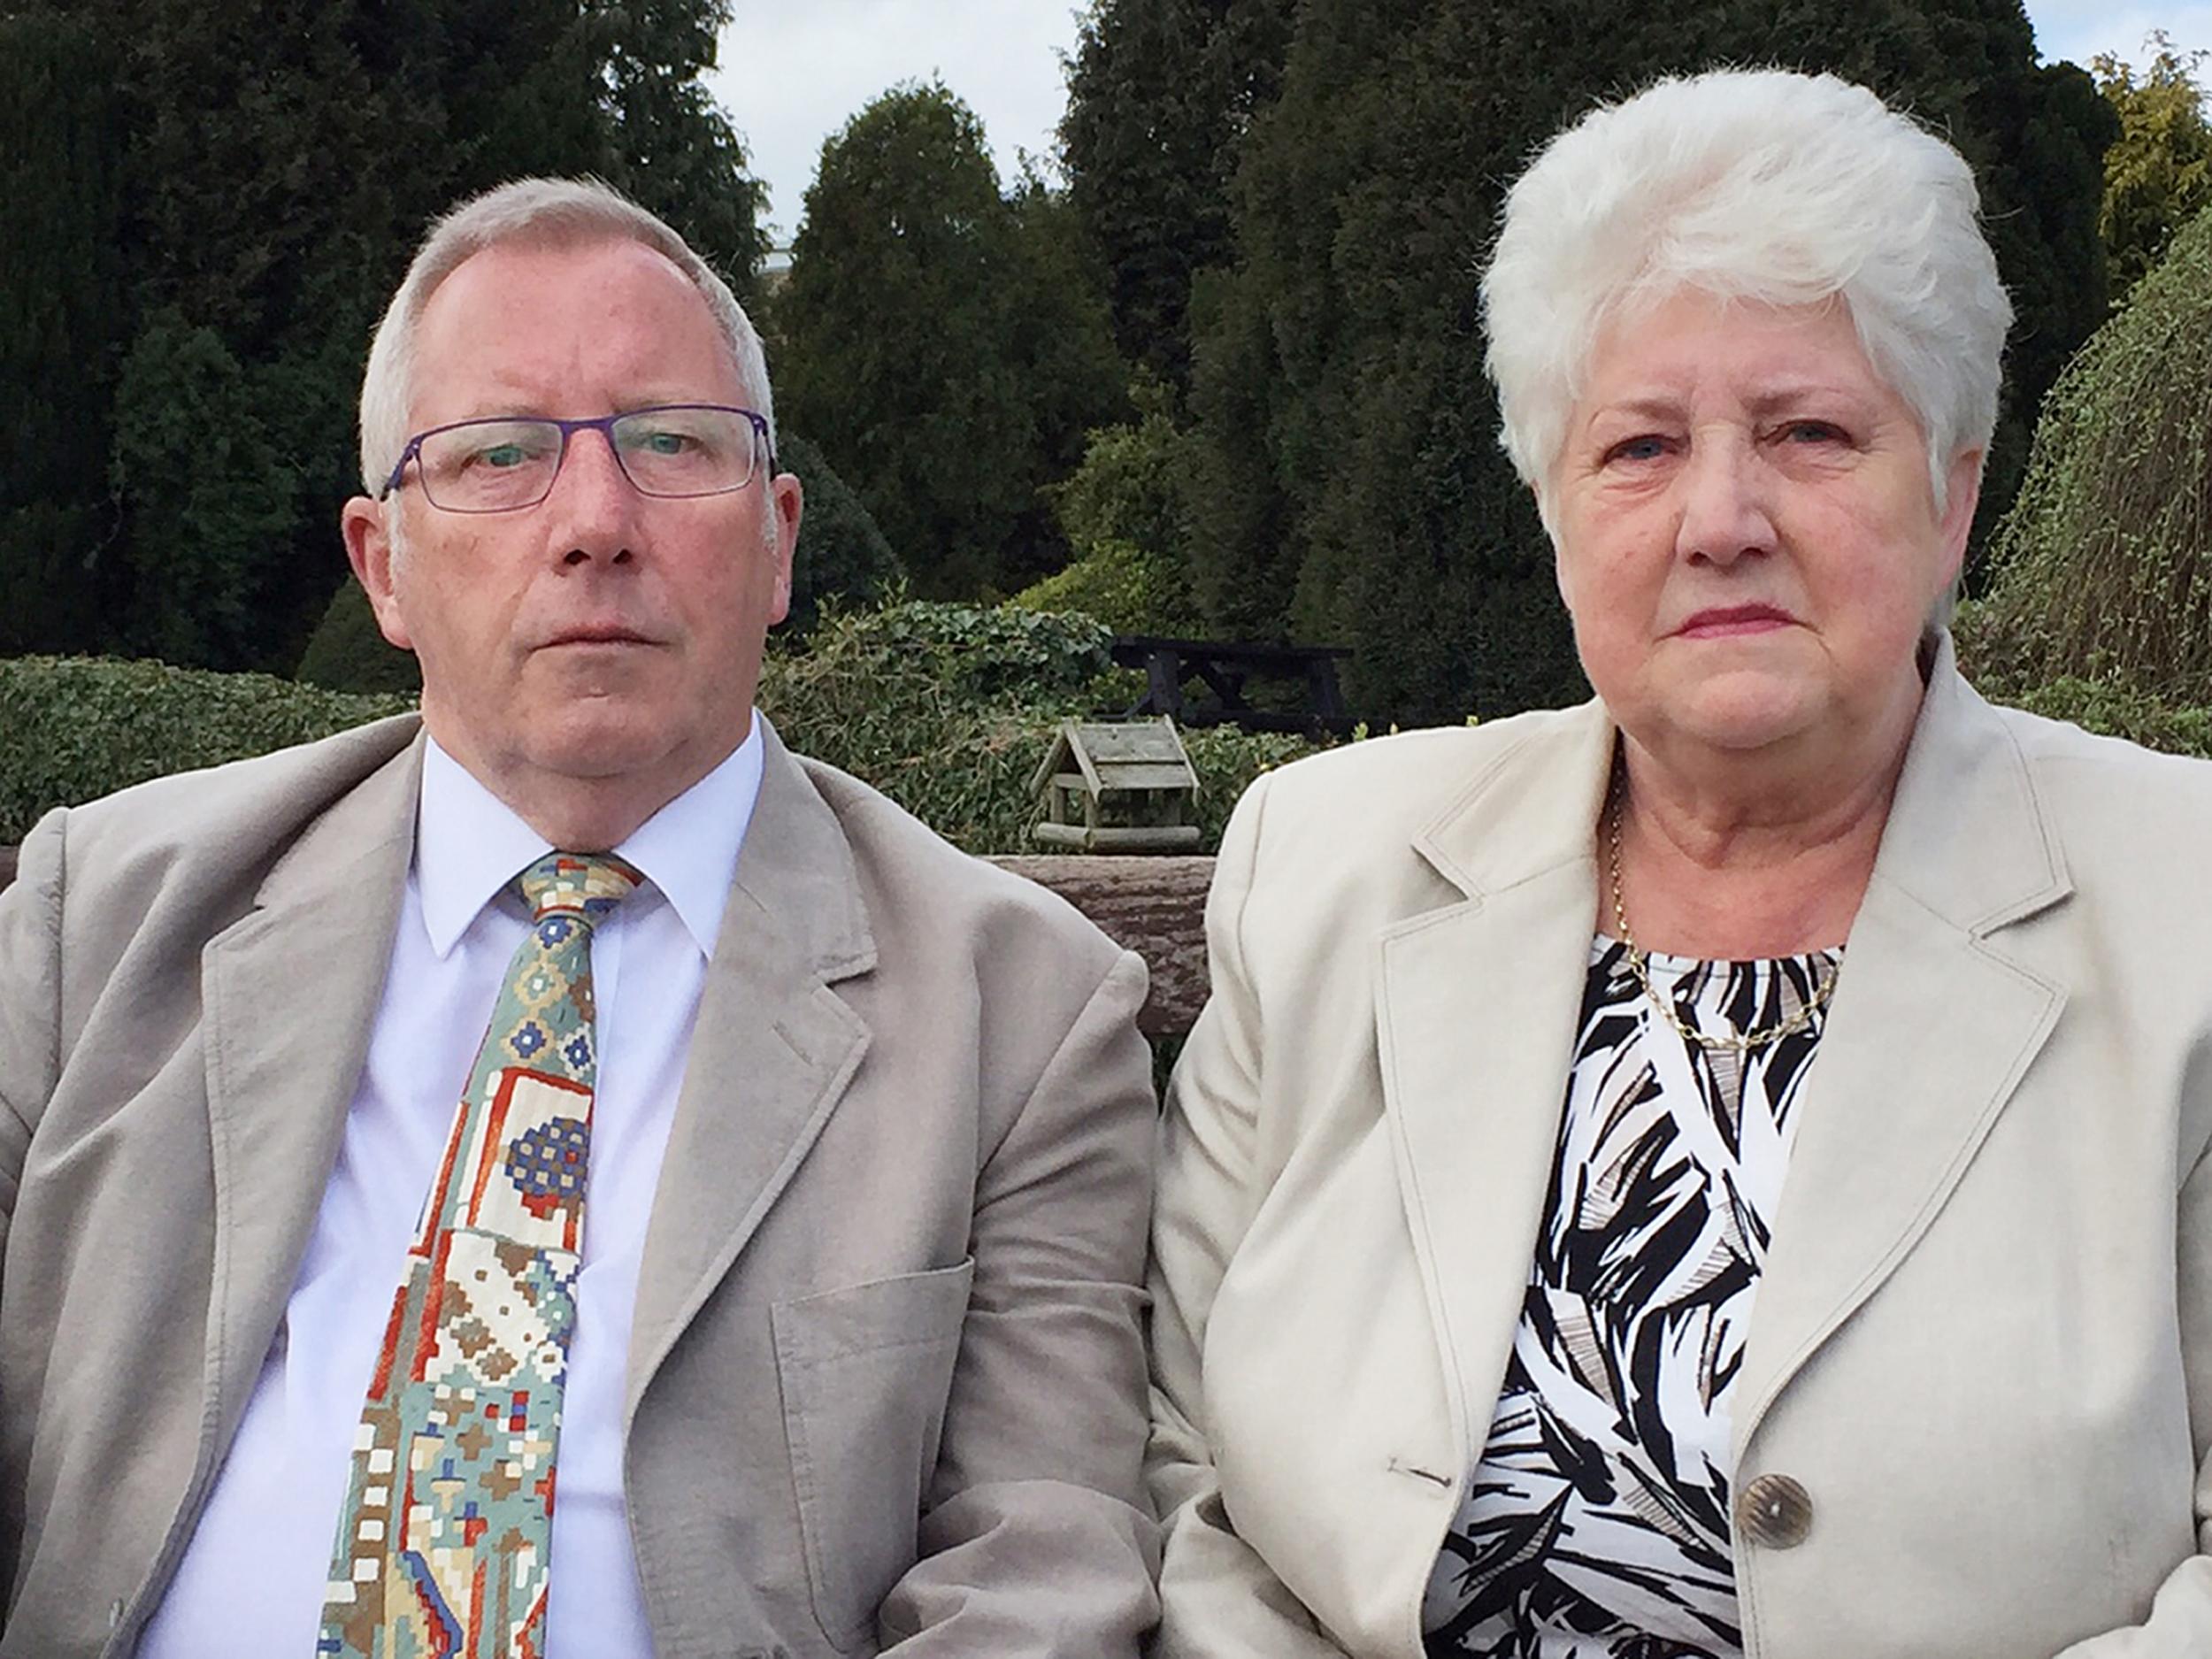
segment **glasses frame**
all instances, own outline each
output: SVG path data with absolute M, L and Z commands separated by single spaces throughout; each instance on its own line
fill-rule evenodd
M 424 442 L 445 434 L 472 426 L 527 421 L 553 426 L 560 432 L 560 449 L 542 495 L 531 502 L 495 507 L 456 508 L 438 503 L 422 488 L 425 502 L 440 511 L 474 515 L 527 511 L 548 500 L 562 472 L 574 434 L 595 430 L 603 435 L 615 465 L 634 490 L 650 499 L 700 499 L 744 489 L 759 477 L 775 477 L 776 459 L 768 421 L 762 413 L 741 406 L 699 403 L 650 404 L 595 418 L 569 419 L 531 414 L 481 417 L 446 424 L 419 432 L 409 439 L 376 498 L 381 503 L 405 483 L 403 476 L 411 461 L 418 464 L 418 483 L 420 488 L 420 452 Z M 745 480 L 739 484 L 710 490 L 676 494 L 646 488 L 632 475 L 613 438 L 612 426 L 618 422 L 641 416 L 686 411 L 706 411 L 742 416 L 752 428 L 757 463 Z

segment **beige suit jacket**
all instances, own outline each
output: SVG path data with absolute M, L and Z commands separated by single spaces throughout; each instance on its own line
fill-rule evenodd
M 632 1534 L 659 1659 L 842 1654 L 1133 1655 L 1154 1614 L 1155 1530 L 1144 1496 L 1141 1275 L 1154 1128 L 1147 1049 L 1133 1026 L 1144 970 L 1054 896 L 960 855 L 864 786 L 789 755 L 770 733 L 764 779 L 713 961 L 648 1234 L 632 1339 L 624 1431 Z M 362 1065 L 411 856 L 421 750 L 411 718 L 207 774 L 166 780 L 42 822 L 0 908 L 0 1194 L 8 1217 L 0 1286 L 0 1538 L 11 1593 L 0 1655 L 127 1654 L 180 1556 L 282 1315 Z
M 1736 1491 L 1768 1471 L 1801 1481 L 1813 1503 L 1810 1532 L 1792 1548 L 1733 1544 L 1743 1630 L 1753 1659 L 2203 1659 L 2212 1644 L 2212 770 L 1986 705 L 1954 673 L 1947 648 L 1938 661 L 1812 1072 L 1732 1406 Z M 1169 1113 L 1155 1235 L 1153 1490 L 1167 1528 L 1161 1653 L 1179 1659 L 1418 1659 L 1421 1593 L 1489 1424 L 1522 1303 L 1551 1165 L 1598 900 L 1593 845 L 1615 733 L 1597 705 L 1354 745 L 1263 779 L 1236 812 L 1208 910 L 1215 992 L 1180 1063 Z

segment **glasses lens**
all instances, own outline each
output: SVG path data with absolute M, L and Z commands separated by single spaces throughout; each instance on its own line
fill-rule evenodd
M 548 494 L 561 461 L 561 429 L 552 422 L 529 419 L 495 419 L 465 423 L 424 438 L 419 454 L 424 493 L 434 505 L 453 511 L 499 511 L 532 505 Z
M 710 406 L 677 406 L 637 411 L 619 418 L 612 423 L 611 437 L 620 462 L 634 484 L 643 494 L 664 496 L 702 495 L 736 490 L 750 481 L 755 464 L 755 428 L 742 413 Z

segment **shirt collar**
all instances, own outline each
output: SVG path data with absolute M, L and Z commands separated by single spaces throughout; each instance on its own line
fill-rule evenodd
M 439 958 L 446 957 L 487 904 L 494 901 L 518 872 L 554 849 L 435 741 L 426 738 L 415 847 L 415 872 L 428 940 Z M 710 773 L 662 808 L 613 850 L 641 872 L 670 904 L 703 955 L 710 960 L 742 844 L 760 787 L 764 764 L 761 723 L 756 715 L 744 741 Z

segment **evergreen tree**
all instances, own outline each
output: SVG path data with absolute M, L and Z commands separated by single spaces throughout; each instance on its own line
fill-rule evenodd
M 1599 0 L 1541 0 L 1510 9 L 1463 0 L 1305 0 L 1278 99 L 1248 134 L 1233 194 L 1240 255 L 1200 333 L 1193 397 L 1208 450 L 1194 560 L 1195 585 L 1221 630 L 1285 632 L 1356 649 L 1351 692 L 1370 718 L 1409 721 L 1502 711 L 1578 696 L 1582 687 L 1533 507 L 1496 445 L 1495 403 L 1482 373 L 1477 286 L 1506 185 L 1540 143 L 1601 98 L 1623 96 L 1663 73 L 1692 73 L 1717 63 L 1778 62 L 1855 79 L 1945 130 L 1980 167 L 1993 244 L 2021 313 L 2008 411 L 2027 411 L 2102 306 L 2102 265 L 2090 215 L 2103 125 L 2079 71 L 2039 69 L 2018 0 L 1878 0 L 1847 14 L 1798 0 L 1734 0 L 1664 17 Z M 1992 469 L 1991 509 L 2008 495 L 2001 456 Z M 2022 449 L 2025 419 L 2013 412 L 2010 453 Z
M 1294 9 L 1292 0 L 1096 0 L 1080 20 L 1077 50 L 1067 68 L 1070 99 L 1059 132 L 1071 200 L 1105 263 L 1115 338 L 1125 357 L 1142 364 L 1180 394 L 1187 383 L 1190 346 L 1187 314 L 1196 276 L 1233 261 L 1235 245 L 1228 196 L 1245 130 L 1278 92 Z
M 35 189 L 0 199 L 0 260 L 56 261 L 98 228 L 68 334 L 73 438 L 95 446 L 93 507 L 35 483 L 28 503 L 0 498 L 0 584 L 18 572 L 12 509 L 74 519 L 54 531 L 58 610 L 97 611 L 99 626 L 50 642 L 162 651 L 225 668 L 289 666 L 345 572 L 335 517 L 358 482 L 354 414 L 367 338 L 426 221 L 457 198 L 524 173 L 598 173 L 630 187 L 717 256 L 743 292 L 759 245 L 752 218 L 758 198 L 732 130 L 697 86 L 727 0 L 512 0 L 493 8 L 468 0 L 66 0 L 50 12 L 0 20 L 35 44 L 22 56 L 0 46 L 0 88 L 12 91 L 65 50 L 86 61 L 53 96 L 10 98 L 27 142 L 4 153 L 65 157 L 47 177 L 70 188 L 70 217 L 56 221 Z M 0 312 L 0 378 L 55 345 L 55 325 Z M 23 293 L 52 291 L 34 270 Z
M 2110 268 L 2113 298 L 2117 303 L 2161 257 L 2177 229 L 2212 200 L 2212 122 L 2202 78 L 2212 52 L 2180 50 L 2162 30 L 2151 37 L 2157 52 L 2139 80 L 2131 65 L 2108 54 L 2097 56 L 2092 65 L 2099 89 L 2119 119 L 2121 134 L 2106 154 L 2103 192 L 2099 225 Z
M 1071 255 L 1063 207 L 1030 180 L 1010 198 L 1002 194 L 979 121 L 941 84 L 901 86 L 872 103 L 825 144 L 785 285 L 776 296 L 780 404 L 794 426 L 807 432 L 862 499 L 926 597 L 1002 594 L 1065 561 L 1040 490 L 1079 461 L 1081 433 L 1118 412 L 1120 372 L 1081 260 Z
M 117 366 L 132 327 L 119 254 L 119 148 L 113 43 L 88 23 L 40 7 L 0 15 L 0 654 L 86 650 L 99 641 L 104 595 L 115 562 L 102 557 L 114 531 L 108 499 L 109 411 Z

